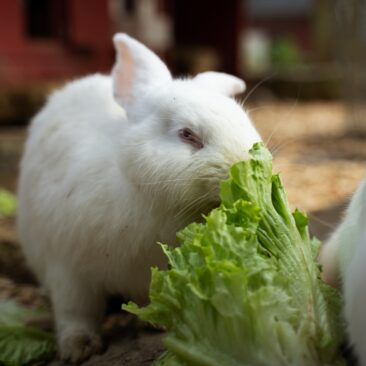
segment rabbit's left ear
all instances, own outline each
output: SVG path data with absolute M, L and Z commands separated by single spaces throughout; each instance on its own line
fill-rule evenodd
M 209 90 L 215 91 L 222 94 L 232 97 L 236 95 L 244 92 L 246 88 L 245 82 L 241 79 L 229 74 L 219 72 L 207 71 L 199 74 L 192 79 L 193 82 L 202 87 Z
M 134 106 L 143 93 L 152 88 L 156 88 L 165 83 L 172 80 L 171 75 L 166 65 L 162 62 L 158 56 L 140 42 L 124 33 L 118 33 L 113 38 L 116 54 L 116 61 L 112 73 L 114 92 L 114 96 L 117 102 L 129 112 Z

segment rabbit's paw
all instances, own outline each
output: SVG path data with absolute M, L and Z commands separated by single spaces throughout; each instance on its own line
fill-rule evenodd
M 60 340 L 60 356 L 62 360 L 74 363 L 79 363 L 84 361 L 88 359 L 93 355 L 101 352 L 103 348 L 101 337 L 99 335 L 92 333 L 87 333 L 78 331 L 74 333 L 69 334 Z

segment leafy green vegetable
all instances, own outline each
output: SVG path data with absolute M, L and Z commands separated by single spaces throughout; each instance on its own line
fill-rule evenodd
M 181 246 L 174 249 L 164 245 L 162 247 L 170 262 L 170 269 L 166 271 L 153 270 L 150 292 L 151 303 L 146 308 L 139 308 L 131 302 L 123 308 L 136 314 L 144 320 L 166 327 L 168 334 L 164 341 L 168 352 L 157 364 L 164 365 L 203 365 L 207 366 L 240 365 L 302 366 L 315 365 L 342 365 L 344 362 L 337 348 L 344 337 L 339 317 L 341 304 L 338 292 L 321 282 L 319 265 L 315 261 L 320 242 L 308 236 L 308 218 L 298 211 L 291 213 L 279 175 L 272 175 L 272 157 L 262 144 L 255 144 L 250 153 L 250 160 L 238 163 L 231 168 L 230 178 L 221 184 L 221 206 L 210 213 L 203 224 L 193 223 L 178 234 Z
M 41 330 L 34 327 L 26 326 L 26 321 L 42 313 L 36 310 L 32 310 L 22 307 L 11 301 L 5 301 L 0 303 L 0 364 L 7 366 L 22 366 L 34 361 L 51 359 L 55 354 L 56 349 L 54 335 L 50 333 Z
M 0 218 L 3 217 L 13 216 L 15 214 L 16 208 L 16 200 L 14 195 L 6 190 L 0 189 Z

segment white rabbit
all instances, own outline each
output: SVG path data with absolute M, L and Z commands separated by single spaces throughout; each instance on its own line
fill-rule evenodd
M 147 302 L 151 266 L 167 266 L 157 241 L 176 245 L 176 232 L 218 204 L 219 181 L 225 178 L 230 165 L 247 157 L 248 148 L 261 139 L 243 109 L 230 97 L 245 90 L 245 83 L 236 77 L 221 73 L 207 72 L 190 79 L 173 80 L 166 66 L 153 52 L 126 34 L 117 34 L 114 38 L 117 59 L 111 76 L 94 75 L 70 83 L 52 95 L 46 105 L 32 121 L 21 165 L 18 195 L 19 203 L 17 225 L 19 235 L 28 263 L 50 294 L 54 312 L 61 358 L 77 362 L 85 359 L 102 348 L 98 329 L 103 315 L 105 298 L 108 294 L 119 293 L 140 303 Z
M 341 285 L 344 296 L 344 314 L 348 329 L 349 338 L 352 345 L 359 360 L 361 366 L 366 366 L 366 178 L 354 194 L 343 220 L 322 249 L 319 259 L 323 267 L 323 279 L 334 286 Z

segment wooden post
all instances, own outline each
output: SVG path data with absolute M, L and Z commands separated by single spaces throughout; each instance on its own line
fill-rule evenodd
M 358 135 L 366 135 L 366 74 L 364 65 L 366 61 L 366 29 L 363 24 L 366 16 L 366 0 L 338 0 L 336 10 L 336 20 L 338 27 L 338 34 L 339 44 L 337 48 L 338 56 L 342 69 L 342 92 L 346 105 L 348 132 Z

